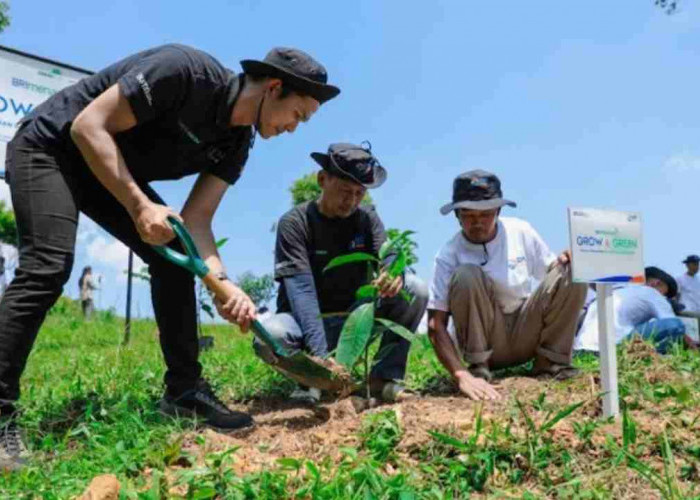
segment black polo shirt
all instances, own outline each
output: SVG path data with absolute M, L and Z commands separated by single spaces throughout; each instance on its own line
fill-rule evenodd
M 177 179 L 197 172 L 208 172 L 233 185 L 239 177 L 247 158 L 253 132 L 250 126 L 230 127 L 231 113 L 242 83 L 241 79 L 208 54 L 186 46 L 170 44 L 144 51 L 126 58 L 89 77 L 55 94 L 32 111 L 23 121 L 27 122 L 25 137 L 40 146 L 67 155 L 69 168 L 88 168 L 70 136 L 70 127 L 76 116 L 94 99 L 114 84 L 118 84 L 120 92 L 129 102 L 137 121 L 137 126 L 114 136 L 133 177 L 139 181 Z
M 297 206 L 282 216 L 278 224 L 275 254 L 275 279 L 280 281 L 284 278 L 307 272 L 312 272 L 320 308 L 322 313 L 347 311 L 355 301 L 355 290 L 368 282 L 367 263 L 363 262 L 345 265 L 323 272 L 324 267 L 335 257 L 356 252 L 363 252 L 377 256 L 379 249 L 386 238 L 384 227 L 373 206 L 362 206 L 348 218 L 329 218 L 320 213 L 316 202 L 312 201 Z M 291 312 L 284 285 L 280 283 L 277 302 L 278 312 Z

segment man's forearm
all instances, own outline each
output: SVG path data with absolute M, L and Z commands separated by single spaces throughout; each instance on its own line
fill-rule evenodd
M 224 266 L 217 249 L 215 240 L 211 226 L 211 221 L 203 221 L 193 220 L 185 215 L 183 218 L 185 225 L 193 240 L 201 257 L 204 261 L 211 272 L 215 273 L 225 272 Z
M 283 285 L 287 294 L 292 314 L 299 325 L 304 335 L 304 343 L 313 355 L 321 357 L 327 356 L 328 350 L 326 335 L 312 274 L 310 272 L 283 278 Z
M 456 378 L 460 372 L 466 371 L 466 368 L 462 362 L 447 331 L 446 327 L 442 322 L 436 321 L 430 321 L 428 331 L 429 338 L 439 360 L 451 375 Z
M 106 129 L 96 127 L 74 125 L 71 129 L 71 137 L 91 170 L 97 178 L 108 190 L 126 209 L 132 217 L 139 212 L 139 208 L 150 201 L 138 185 L 126 165 L 115 139 Z

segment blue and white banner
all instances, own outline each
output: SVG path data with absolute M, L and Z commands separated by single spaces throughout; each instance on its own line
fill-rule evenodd
M 0 170 L 4 170 L 6 144 L 14 135 L 17 123 L 35 107 L 52 95 L 67 86 L 71 85 L 86 76 L 91 74 L 90 72 L 0 46 Z

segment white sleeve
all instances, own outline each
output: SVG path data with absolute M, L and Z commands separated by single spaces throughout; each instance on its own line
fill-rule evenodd
M 435 262 L 433 275 L 429 291 L 429 299 L 427 309 L 449 312 L 449 286 L 451 278 L 456 266 L 453 262 L 444 255 L 445 252 L 441 251 L 435 258 Z
M 653 317 L 657 319 L 675 318 L 676 316 L 669 301 L 659 292 L 655 289 L 651 289 L 654 293 L 649 295 L 649 299 L 648 301 L 649 305 L 652 310 Z
M 548 268 L 557 258 L 534 228 L 529 223 L 525 222 L 527 231 L 526 236 L 527 240 L 526 244 L 529 251 L 531 261 L 527 263 L 531 273 L 534 278 L 540 281 L 544 278 L 547 272 Z

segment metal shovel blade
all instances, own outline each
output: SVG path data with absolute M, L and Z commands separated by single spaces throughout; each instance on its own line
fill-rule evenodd
M 328 391 L 344 394 L 351 392 L 355 388 L 352 378 L 345 368 L 331 361 L 312 357 L 300 351 L 289 353 L 275 341 L 262 325 L 258 321 L 254 321 L 251 326 L 254 334 L 263 344 L 270 356 L 263 357 L 264 361 L 270 366 L 285 376 L 290 378 L 302 385 Z

